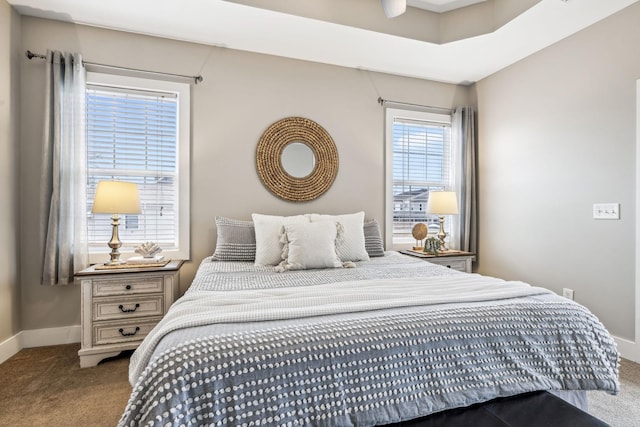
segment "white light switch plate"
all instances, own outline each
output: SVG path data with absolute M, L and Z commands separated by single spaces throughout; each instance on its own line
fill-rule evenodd
M 605 219 L 616 220 L 620 219 L 619 203 L 594 203 L 593 206 L 593 219 Z

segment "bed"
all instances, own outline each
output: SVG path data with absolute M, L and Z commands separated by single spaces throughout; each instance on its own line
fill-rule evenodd
M 618 353 L 610 335 L 596 317 L 584 307 L 547 290 L 522 283 L 455 271 L 395 252 L 383 252 L 379 245 L 367 244 L 368 260 L 343 262 L 336 268 L 302 268 L 256 264 L 254 254 L 235 243 L 233 261 L 215 254 L 203 260 L 189 289 L 172 307 L 132 356 L 129 379 L 134 389 L 119 425 L 312 426 L 367 426 L 393 424 L 449 409 L 539 390 L 549 390 L 584 408 L 586 389 L 618 393 Z M 294 255 L 295 243 L 291 232 L 283 245 Z M 223 245 L 224 231 L 219 222 L 217 252 Z M 366 243 L 380 240 L 364 233 Z

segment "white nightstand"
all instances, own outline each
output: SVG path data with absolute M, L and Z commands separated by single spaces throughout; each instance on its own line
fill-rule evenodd
M 95 265 L 75 274 L 81 285 L 81 325 L 82 331 L 81 348 L 78 353 L 81 367 L 96 366 L 102 359 L 117 355 L 124 350 L 135 349 L 149 332 L 161 319 L 178 296 L 179 288 L 179 270 L 183 263 L 183 260 L 173 260 L 163 267 L 148 267 L 105 269 L 96 269 Z
M 472 272 L 472 262 L 475 258 L 475 254 L 470 252 L 455 251 L 447 252 L 442 252 L 437 255 L 431 255 L 424 253 L 416 252 L 408 250 L 401 250 L 400 253 L 420 258 L 435 264 L 441 265 L 458 271 L 470 273 Z

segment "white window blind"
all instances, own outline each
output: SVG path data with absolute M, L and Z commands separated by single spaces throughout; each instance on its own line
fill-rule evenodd
M 414 225 L 419 222 L 427 224 L 431 233 L 438 233 L 438 217 L 426 214 L 426 208 L 429 192 L 451 189 L 452 183 L 452 157 L 450 116 L 446 115 L 389 110 L 387 120 L 388 156 L 390 156 L 390 178 L 391 193 L 388 199 L 391 223 L 391 232 L 387 234 L 393 244 L 414 243 L 411 231 Z
M 174 92 L 88 83 L 86 104 L 87 112 L 87 143 L 88 183 L 87 187 L 88 241 L 91 249 L 104 252 L 112 230 L 110 215 L 91 213 L 97 183 L 102 180 L 117 180 L 137 183 L 139 188 L 141 211 L 140 215 L 122 215 L 119 230 L 120 239 L 129 249 L 148 241 L 157 242 L 163 249 L 163 253 L 182 251 L 185 240 L 181 238 L 184 228 L 180 226 L 181 175 L 180 170 L 180 112 L 179 94 Z

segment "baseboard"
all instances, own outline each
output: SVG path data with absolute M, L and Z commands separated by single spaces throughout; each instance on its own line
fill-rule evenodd
M 61 327 L 22 331 L 22 348 L 27 348 L 75 343 L 81 341 L 81 325 L 74 325 L 76 326 Z
M 17 353 L 24 348 L 58 345 L 80 342 L 81 338 L 81 325 L 73 326 L 21 331 L 15 335 L 0 343 L 0 363 L 2 363 Z
M 620 354 L 622 358 L 638 363 L 640 363 L 640 345 L 636 342 L 631 341 L 626 339 L 614 336 L 614 339 L 617 345 Z
M 0 363 L 3 363 L 22 349 L 21 336 L 21 332 L 13 336 L 0 343 Z

